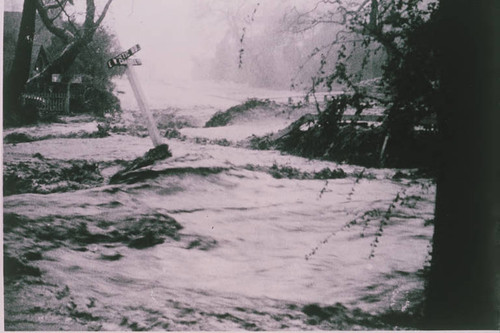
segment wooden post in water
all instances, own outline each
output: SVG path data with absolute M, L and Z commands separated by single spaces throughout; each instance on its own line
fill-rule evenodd
M 140 110 L 146 118 L 148 132 L 154 146 L 156 147 L 162 144 L 162 141 L 154 119 L 152 114 L 146 102 L 145 96 L 141 86 L 137 78 L 134 68 L 129 64 L 127 64 L 126 74 L 130 83 L 136 99 L 139 105 Z

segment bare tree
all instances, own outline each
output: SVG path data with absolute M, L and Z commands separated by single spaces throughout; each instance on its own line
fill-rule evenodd
M 498 159 L 498 107 L 499 103 L 498 60 L 499 54 L 498 41 L 500 4 L 495 1 L 483 1 L 480 6 L 470 6 L 470 2 L 463 0 L 440 0 L 439 28 L 436 32 L 442 57 L 440 64 L 443 108 L 438 116 L 443 148 L 442 164 L 438 174 L 432 259 L 427 291 L 426 310 L 426 324 L 429 329 L 484 329 L 493 330 L 499 328 L 498 305 L 498 245 L 495 241 L 495 231 L 498 237 L 498 216 L 495 222 L 494 210 L 498 203 L 499 166 Z
M 329 41 L 314 48 L 299 70 L 314 59 L 319 59 L 320 66 L 317 71 L 317 76 L 312 79 L 313 85 L 310 92 L 311 94 L 319 85 L 324 84 L 331 89 L 331 82 L 339 79 L 351 89 L 357 92 L 358 88 L 353 79 L 359 79 L 362 75 L 362 71 L 358 69 L 351 77 L 348 70 L 343 73 L 337 70 L 330 71 L 326 69 L 326 65 L 336 64 L 340 58 L 349 59 L 352 55 L 345 54 L 356 50 L 356 45 L 363 44 L 371 47 L 365 47 L 364 63 L 369 57 L 372 49 L 383 48 L 386 55 L 395 54 L 397 48 L 393 45 L 394 38 L 388 38 L 383 32 L 383 18 L 386 13 L 387 1 L 369 0 L 350 1 L 346 0 L 318 0 L 314 5 L 307 9 L 294 7 L 290 8 L 283 18 L 283 26 L 289 31 L 295 33 L 303 33 L 313 30 L 320 30 L 330 26 L 331 36 Z M 337 74 L 342 74 L 342 78 L 332 77 Z
M 378 0 L 352 1 L 350 7 L 347 0 L 321 0 L 309 11 L 296 12 L 289 17 L 290 28 L 300 32 L 325 24 L 335 24 L 345 27 L 333 38 L 332 44 L 344 44 L 354 36 L 361 37 L 367 43 L 378 42 L 387 54 L 385 75 L 390 99 L 388 128 L 393 131 L 391 137 L 399 136 L 393 144 L 409 142 L 404 139 L 419 118 L 431 112 L 437 115 L 441 149 L 438 170 L 432 258 L 426 293 L 424 323 L 426 329 L 498 329 L 498 293 L 495 272 L 498 260 L 495 248 L 495 221 L 492 211 L 499 198 L 494 196 L 498 182 L 498 162 L 493 142 L 498 142 L 497 132 L 499 99 L 498 94 L 498 42 L 500 4 L 494 1 L 484 1 L 476 6 L 465 0 L 440 0 L 436 13 L 433 9 L 421 10 L 435 1 L 405 0 Z M 429 14 L 433 13 L 431 25 L 426 24 Z M 409 44 L 410 33 L 414 40 Z
M 37 10 L 42 21 L 49 31 L 62 40 L 67 45 L 59 55 L 51 63 L 39 73 L 29 79 L 28 83 L 52 72 L 56 71 L 63 73 L 71 66 L 82 49 L 91 42 L 96 31 L 102 22 L 113 0 L 108 0 L 105 5 L 100 15 L 96 17 L 96 8 L 94 0 L 86 0 L 86 10 L 84 24 L 80 27 L 73 23 L 71 16 L 67 13 L 66 8 L 67 4 L 74 2 L 71 0 L 51 0 L 47 1 L 41 0 L 35 0 Z M 70 24 L 71 29 L 55 24 L 55 17 L 59 16 L 61 12 L 65 14 Z

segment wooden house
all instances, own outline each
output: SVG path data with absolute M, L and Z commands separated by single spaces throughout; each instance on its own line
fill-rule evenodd
M 59 73 L 49 73 L 47 75 L 35 80 L 25 87 L 25 92 L 23 95 L 23 103 L 26 105 L 32 105 L 38 109 L 42 118 L 54 114 L 69 113 L 71 99 L 77 97 L 83 90 L 78 83 L 82 82 L 81 77 L 74 79 L 68 83 L 61 82 Z M 30 74 L 31 77 L 42 71 L 48 65 L 54 57 L 47 50 L 47 46 L 50 45 L 53 36 L 45 27 L 37 15 L 35 25 L 35 32 L 31 57 Z M 4 12 L 4 37 L 3 60 L 4 75 L 10 71 L 14 58 L 16 45 L 22 13 L 18 12 Z

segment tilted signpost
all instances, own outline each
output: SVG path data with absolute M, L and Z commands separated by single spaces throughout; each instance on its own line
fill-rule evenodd
M 144 93 L 140 85 L 133 67 L 131 66 L 137 66 L 142 64 L 139 59 L 129 59 L 132 55 L 136 53 L 141 49 L 139 43 L 128 50 L 121 53 L 108 61 L 107 64 L 108 68 L 112 68 L 116 66 L 126 66 L 126 73 L 137 101 L 140 109 L 146 117 L 148 131 L 154 146 L 156 147 L 162 144 L 162 141 L 153 116 L 147 105 Z
M 111 59 L 107 62 L 108 67 L 111 68 L 117 65 L 123 65 L 122 61 L 123 62 L 126 61 L 128 58 L 136 53 L 141 50 L 140 44 L 136 44 L 128 50 L 121 53 Z

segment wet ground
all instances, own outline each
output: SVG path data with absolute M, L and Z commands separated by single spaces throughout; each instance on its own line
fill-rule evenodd
M 165 139 L 173 156 L 133 170 L 110 182 L 112 176 L 152 148 L 151 141 L 131 129 L 100 138 L 83 135 L 97 130 L 97 123 L 86 118 L 66 119 L 66 123 L 24 129 L 35 141 L 4 144 L 5 172 L 14 184 L 23 184 L 4 196 L 5 324 L 7 330 L 286 330 L 411 328 L 414 316 L 422 299 L 424 269 L 430 248 L 435 187 L 431 180 L 417 177 L 412 170 L 370 169 L 284 155 L 276 151 L 259 151 L 246 148 L 243 139 L 263 122 L 261 117 L 225 128 L 184 127 L 177 129 L 184 137 Z M 266 130 L 277 129 L 291 119 L 273 116 Z M 37 141 L 37 133 L 46 137 Z M 129 129 L 122 119 L 118 123 Z

